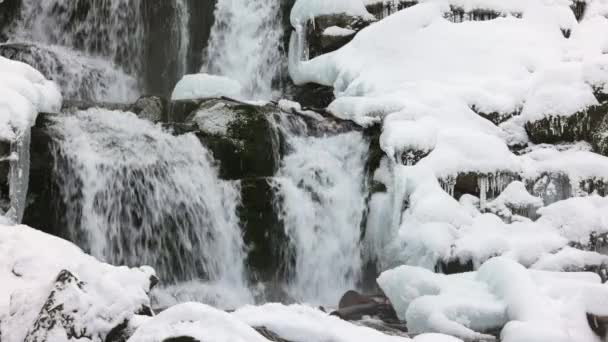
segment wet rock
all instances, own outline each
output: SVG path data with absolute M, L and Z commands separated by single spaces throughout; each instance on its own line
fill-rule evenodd
M 540 144 L 544 143 L 555 144 L 561 142 L 586 141 L 592 144 L 597 152 L 606 155 L 606 142 L 608 107 L 608 102 L 600 105 L 591 107 L 568 117 L 556 116 L 548 116 L 540 120 L 526 123 L 525 127 L 531 141 L 536 144 Z
M 572 0 L 571 8 L 575 16 L 578 21 L 581 21 L 584 15 L 587 5 L 587 1 L 585 0 L 574 0 L 573 2 Z
M 21 5 L 21 0 L 5 0 L 2 2 L 0 2 L 0 42 L 4 41 L 8 38 L 3 34 L 5 29 L 13 20 L 18 13 Z
M 295 86 L 292 91 L 292 95 L 295 101 L 299 103 L 304 107 L 313 108 L 325 108 L 331 104 L 335 100 L 335 96 L 332 87 L 324 86 L 310 83 L 300 86 Z
M 339 14 L 325 15 L 314 18 L 314 20 L 309 22 L 307 26 L 307 34 L 309 46 L 309 57 L 312 58 L 330 52 L 334 51 L 345 45 L 353 39 L 357 32 L 368 26 L 375 21 L 368 18 L 364 18 L 359 16 L 353 16 L 343 13 Z M 333 27 L 337 27 L 343 29 L 352 31 L 351 34 L 340 37 L 328 38 L 330 35 L 326 34 L 326 30 Z
M 200 139 L 212 152 L 215 158 L 220 164 L 220 177 L 229 180 L 262 177 L 271 177 L 278 169 L 280 163 L 281 147 L 281 137 L 273 123 L 273 116 L 279 113 L 275 106 L 257 106 L 235 102 L 228 100 L 210 100 L 203 103 L 192 113 L 187 121 L 197 123 L 199 130 L 198 135 Z
M 173 337 L 165 339 L 161 342 L 200 342 L 199 340 L 189 336 L 180 336 L 178 337 Z
M 384 295 L 372 296 L 367 296 L 360 294 L 352 290 L 346 292 L 342 297 L 339 303 L 339 309 L 331 313 L 331 315 L 336 316 L 344 320 L 351 321 L 357 321 L 363 319 L 365 316 L 374 317 L 384 322 L 395 323 L 399 322 L 397 315 L 389 300 Z
M 587 320 L 589 325 L 596 335 L 604 339 L 605 339 L 608 334 L 608 317 L 604 316 L 594 315 L 596 314 L 587 313 Z
M 142 96 L 132 105 L 130 106 L 129 111 L 134 113 L 138 115 L 139 117 L 153 122 L 166 121 L 168 116 L 167 112 L 168 108 L 168 103 L 164 98 L 157 96 Z
M 249 178 L 241 181 L 241 203 L 238 209 L 239 216 L 244 235 L 244 240 L 248 248 L 247 265 L 256 281 L 268 282 L 278 280 L 284 277 L 288 266 L 284 264 L 286 250 L 289 246 L 288 238 L 285 234 L 275 203 L 281 200 L 276 197 L 276 192 L 270 178 Z
M 291 342 L 291 341 L 284 339 L 277 334 L 265 327 L 253 327 L 258 333 L 270 341 L 275 342 Z
M 438 263 L 435 268 L 435 272 L 449 275 L 450 274 L 456 274 L 470 272 L 475 270 L 474 267 L 473 261 L 471 260 L 449 259 L 451 260 L 443 260 Z

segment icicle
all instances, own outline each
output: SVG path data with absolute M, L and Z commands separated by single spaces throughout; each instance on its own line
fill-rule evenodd
M 487 195 L 489 188 L 489 181 L 487 176 L 483 175 L 478 177 L 478 187 L 480 195 L 479 197 L 480 199 L 480 208 L 484 210 L 486 203 L 487 199 Z
M 19 223 L 22 221 L 26 205 L 26 200 L 29 183 L 30 161 L 30 152 L 31 132 L 29 128 L 26 128 L 11 145 L 10 171 L 9 174 L 9 186 L 10 208 L 6 215 L 15 223 Z
M 449 194 L 450 196 L 454 197 L 455 192 L 456 178 L 452 176 L 447 176 L 444 180 L 440 180 L 440 184 L 443 190 Z

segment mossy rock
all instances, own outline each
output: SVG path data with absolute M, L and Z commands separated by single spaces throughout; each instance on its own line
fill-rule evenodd
M 220 177 L 229 180 L 273 176 L 279 167 L 282 150 L 282 138 L 273 123 L 273 116 L 279 114 L 274 106 L 257 106 L 232 102 L 225 100 L 212 100 L 201 104 L 188 120 L 196 123 L 199 128 L 198 137 L 212 152 L 215 158 L 220 164 Z

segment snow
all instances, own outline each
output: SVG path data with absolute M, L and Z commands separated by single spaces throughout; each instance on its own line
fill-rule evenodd
M 546 207 L 539 209 L 538 212 L 541 216 L 538 221 L 539 224 L 545 224 L 554 226 L 560 233 L 570 241 L 577 242 L 583 244 L 588 244 L 591 233 L 602 234 L 608 232 L 608 198 L 594 195 L 586 197 L 577 197 L 557 202 Z
M 142 324 L 136 331 L 134 335 L 128 339 L 128 342 L 160 342 L 172 338 L 188 336 L 200 341 L 211 342 L 227 342 L 231 341 L 254 342 L 269 342 L 252 328 L 230 314 L 203 304 L 195 303 L 184 303 L 172 307 L 162 312 L 155 317 Z
M 604 156 L 591 152 L 591 147 L 585 143 L 579 143 L 568 146 L 537 145 L 530 148 L 521 156 L 520 160 L 522 167 L 522 179 L 535 181 L 544 174 L 563 174 L 567 176 L 574 191 L 574 195 L 579 195 L 580 182 L 586 180 L 608 180 L 608 158 Z
M 595 1 L 580 24 L 575 19 L 568 0 L 499 1 L 495 0 L 427 0 L 400 11 L 360 31 L 351 43 L 336 51 L 306 61 L 304 32 L 296 26 L 290 49 L 290 74 L 296 84 L 312 82 L 334 87 L 336 100 L 328 106 L 328 111 L 341 118 L 352 120 L 363 126 L 383 122 L 383 133 L 381 139 L 382 149 L 391 157 L 412 150 L 430 153 L 421 163 L 431 168 L 440 178 L 470 171 L 485 173 L 534 171 L 522 168 L 522 162 L 509 152 L 507 146 L 527 142 L 523 124 L 549 116 L 568 116 L 597 103 L 593 90 L 608 84 L 608 56 L 604 54 L 608 45 L 608 38 L 596 33 L 605 31 L 608 23 Z M 462 8 L 466 11 L 477 9 L 490 10 L 507 15 L 489 21 L 453 23 L 443 17 L 450 6 Z M 505 116 L 521 114 L 514 119 L 498 127 L 479 116 L 476 112 Z M 561 29 L 571 30 L 571 38 L 565 38 Z M 508 15 L 511 13 L 521 14 L 521 18 Z M 291 14 L 298 18 L 299 10 Z
M 325 36 L 342 37 L 346 36 L 350 36 L 356 33 L 354 30 L 342 28 L 337 26 L 332 26 L 328 28 L 327 28 L 323 31 L 323 35 Z
M 214 98 L 223 96 L 237 98 L 241 96 L 242 88 L 238 81 L 226 77 L 211 75 L 202 73 L 200 74 L 196 74 L 186 75 L 176 84 L 171 97 L 172 100 L 182 100 L 201 99 Z
M 60 91 L 56 84 L 51 81 L 46 80 L 43 75 L 28 65 L 23 63 L 14 61 L 0 57 L 0 140 L 11 141 L 22 135 L 25 130 L 29 130 L 29 127 L 33 125 L 36 117 L 39 112 L 57 112 L 60 110 L 62 99 Z
M 448 276 L 434 273 L 417 267 L 404 266 L 384 272 L 378 279 L 378 283 L 391 301 L 400 317 L 407 319 L 410 332 L 439 332 L 448 333 L 466 339 L 495 339 L 482 333 L 502 328 L 500 339 L 508 342 L 527 341 L 568 341 L 595 342 L 599 341 L 587 324 L 586 313 L 602 315 L 605 310 L 602 306 L 608 298 L 608 287 L 601 285 L 598 277 L 588 273 L 561 273 L 530 271 L 508 258 L 498 257 L 489 260 L 476 272 Z
M 413 341 L 407 338 L 386 335 L 370 328 L 357 326 L 318 310 L 307 306 L 297 305 L 266 304 L 262 306 L 246 306 L 236 311 L 234 315 L 250 325 L 258 327 L 263 326 L 274 332 L 286 340 L 295 341 L 320 342 L 328 341 L 339 342 L 358 342 L 371 341 L 386 342 Z M 437 334 L 425 334 L 414 337 L 413 342 L 456 342 L 461 340 L 449 336 Z
M 154 275 L 154 271 L 148 267 L 135 268 L 117 267 L 102 263 L 84 253 L 76 245 L 25 226 L 2 226 L 0 228 L 0 304 L 0 317 L 3 341 L 18 342 L 23 340 L 37 317 L 43 304 L 47 299 L 57 277 L 61 270 L 68 270 L 86 285 L 86 296 L 78 298 L 67 298 L 72 309 L 81 314 L 75 324 L 86 329 L 93 335 L 102 337 L 112 328 L 129 319 L 144 305 L 150 305 L 147 293 L 150 287 L 150 278 Z
M 297 0 L 292 9 L 290 19 L 293 26 L 302 25 L 318 16 L 337 14 L 345 14 L 353 16 L 359 16 L 373 20 L 373 16 L 366 10 L 364 0 L 334 0 L 330 1 L 324 0 Z

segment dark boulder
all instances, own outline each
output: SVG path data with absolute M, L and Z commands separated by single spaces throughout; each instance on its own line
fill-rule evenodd
M 273 180 L 269 178 L 249 178 L 241 180 L 241 203 L 238 209 L 239 216 L 244 235 L 244 240 L 248 248 L 247 264 L 255 281 L 271 282 L 284 280 L 288 267 L 284 263 L 286 251 L 289 246 L 289 242 L 280 219 L 275 203 L 280 200 L 277 196 L 275 187 L 273 185 Z
M 596 152 L 604 155 L 608 155 L 608 150 L 606 150 L 608 130 L 608 103 L 604 103 L 599 105 L 590 107 L 573 115 L 565 117 L 561 116 L 547 116 L 543 119 L 526 123 L 525 127 L 531 141 L 536 144 L 540 144 L 544 143 L 553 144 L 563 142 L 586 141 L 592 144 Z
M 359 16 L 354 16 L 343 13 L 339 14 L 325 15 L 319 16 L 308 22 L 307 29 L 307 33 L 309 48 L 309 57 L 313 58 L 320 55 L 337 50 L 348 43 L 353 39 L 357 32 L 368 26 L 376 20 Z M 344 36 L 332 36 L 327 34 L 326 30 L 332 27 L 337 27 L 352 31 L 352 33 Z
M 142 96 L 133 104 L 129 107 L 128 111 L 135 113 L 139 117 L 153 122 L 157 122 L 165 120 L 167 119 L 168 104 L 167 100 L 161 97 L 157 96 Z
M 198 108 L 191 114 L 188 120 L 197 124 L 199 129 L 197 134 L 200 139 L 212 152 L 215 158 L 220 164 L 220 177 L 228 180 L 262 177 L 272 177 L 278 169 L 280 163 L 281 149 L 281 137 L 274 122 L 274 116 L 279 114 L 277 108 L 271 105 L 257 106 L 225 100 L 210 100 L 200 104 Z
M 331 313 L 331 315 L 336 316 L 344 320 L 351 321 L 357 321 L 362 319 L 366 316 L 375 317 L 384 322 L 391 323 L 398 323 L 400 322 L 394 309 L 388 298 L 382 295 L 374 296 L 369 296 L 363 295 L 355 291 L 351 290 L 344 294 L 339 303 L 339 309 Z

